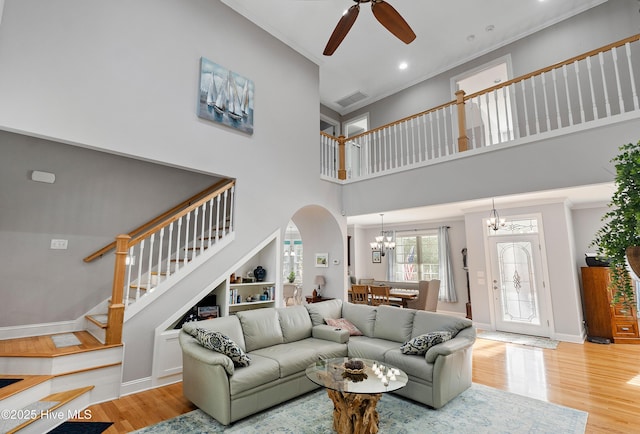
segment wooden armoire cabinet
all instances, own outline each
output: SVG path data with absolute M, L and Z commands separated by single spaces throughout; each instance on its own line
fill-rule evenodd
M 587 327 L 587 333 L 589 337 L 601 337 L 610 339 L 613 343 L 627 343 L 640 344 L 640 336 L 638 328 L 638 320 L 635 307 L 626 307 L 619 304 L 615 305 L 611 304 L 612 297 L 609 288 L 610 276 L 609 267 L 582 267 L 583 296 L 585 320 Z

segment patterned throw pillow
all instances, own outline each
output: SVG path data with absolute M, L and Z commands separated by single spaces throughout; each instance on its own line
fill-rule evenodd
M 334 319 L 330 318 L 324 318 L 325 322 L 330 326 L 342 329 L 348 330 L 351 336 L 362 336 L 363 334 L 357 327 L 345 318 Z
M 451 332 L 445 331 L 437 331 L 418 336 L 402 344 L 400 348 L 403 354 L 416 355 L 424 355 L 431 347 L 449 340 L 452 338 Z
M 227 356 L 231 359 L 236 367 L 245 367 L 250 365 L 251 359 L 235 342 L 225 335 L 219 332 L 208 330 L 201 328 L 197 328 L 194 336 L 199 343 L 206 348 L 218 352 Z

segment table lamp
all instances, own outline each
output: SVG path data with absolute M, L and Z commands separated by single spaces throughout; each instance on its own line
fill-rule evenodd
M 318 286 L 317 290 L 317 294 L 320 298 L 321 296 L 321 286 L 324 285 L 325 285 L 325 280 L 323 276 L 321 275 L 317 275 L 314 280 L 314 284 Z

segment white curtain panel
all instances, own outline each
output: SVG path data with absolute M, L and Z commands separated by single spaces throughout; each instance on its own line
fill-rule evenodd
M 440 287 L 438 300 L 445 302 L 454 303 L 458 301 L 454 283 L 451 259 L 450 245 L 447 226 L 442 226 L 438 228 L 439 256 L 439 270 L 441 283 Z

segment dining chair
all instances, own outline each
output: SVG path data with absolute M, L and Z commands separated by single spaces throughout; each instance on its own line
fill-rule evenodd
M 352 285 L 351 290 L 352 299 L 352 303 L 357 304 L 369 304 L 369 291 L 367 285 Z
M 287 306 L 292 306 L 297 304 L 296 299 L 296 285 L 294 284 L 284 284 L 283 287 L 283 291 L 284 305 Z
M 382 305 L 390 305 L 389 294 L 390 290 L 390 286 L 370 286 L 369 288 L 371 296 L 371 304 L 375 306 Z

